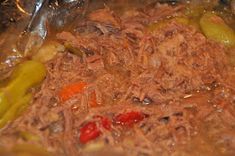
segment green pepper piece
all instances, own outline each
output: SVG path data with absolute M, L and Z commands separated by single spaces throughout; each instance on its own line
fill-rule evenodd
M 226 24 L 222 18 L 212 13 L 208 12 L 201 17 L 200 22 L 200 26 L 202 30 L 206 37 L 213 40 L 221 43 L 227 46 L 234 46 L 235 44 L 235 34 L 232 28 L 231 28 Z
M 83 56 L 83 52 L 78 48 L 72 46 L 69 42 L 65 42 L 64 45 L 67 50 L 72 53 L 78 56 L 82 57 Z
M 152 23 L 146 27 L 147 31 L 151 33 L 157 30 L 159 30 L 165 27 L 169 22 L 174 21 L 180 24 L 185 25 L 189 25 L 189 19 L 186 17 L 171 17 L 171 18 L 160 21 L 156 23 Z
M 43 64 L 40 63 L 35 61 L 26 61 L 21 64 L 14 70 L 9 83 L 6 87 L 0 90 L 0 117 L 2 117 L 7 110 L 24 96 L 30 88 L 34 86 L 43 80 L 46 74 L 46 70 Z
M 37 53 L 32 56 L 32 59 L 35 60 L 39 61 L 40 62 L 46 62 L 50 60 L 59 52 L 63 52 L 65 49 L 66 48 L 62 45 L 56 42 L 52 41 L 49 42 L 45 44 L 39 49 Z
M 46 70 L 43 64 L 40 63 L 36 61 L 26 61 L 19 65 L 15 70 L 12 75 L 12 80 L 7 86 L 4 90 L 5 91 L 8 96 L 9 94 L 11 101 L 9 102 L 15 102 L 27 92 L 28 90 L 29 89 L 34 86 L 41 82 L 44 78 L 46 74 Z
M 38 136 L 26 131 L 20 131 L 19 134 L 19 136 L 25 140 L 30 141 L 39 141 L 40 139 Z
M 13 120 L 21 113 L 22 113 L 23 109 L 21 108 L 26 108 L 28 105 L 30 101 L 32 96 L 31 94 L 28 94 L 26 95 L 19 100 L 19 101 L 9 108 L 2 118 L 0 120 L 0 128 L 1 128 L 7 124 L 9 122 Z
M 184 25 L 189 25 L 189 19 L 185 17 L 174 17 L 173 19 L 177 22 Z
M 1 89 L 0 92 L 0 128 L 2 127 L 9 122 L 13 120 L 25 110 L 30 102 L 31 96 L 30 94 L 26 94 L 29 89 L 37 84 L 43 80 L 46 74 L 46 70 L 43 64 L 40 63 L 35 61 L 26 61 L 21 64 L 14 70 L 9 83 L 6 87 Z
M 10 106 L 9 102 L 4 93 L 0 91 L 0 117 L 3 115 Z

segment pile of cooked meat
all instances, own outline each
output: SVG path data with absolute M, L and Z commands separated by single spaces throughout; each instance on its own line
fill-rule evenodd
M 181 16 L 185 6 L 170 6 L 163 4 L 157 4 L 154 6 L 131 10 L 119 15 L 107 7 L 89 13 L 87 17 L 77 23 L 76 28 L 71 32 L 62 32 L 56 35 L 57 40 L 63 44 L 66 48 L 65 52 L 60 53 L 46 64 L 47 68 L 47 77 L 39 88 L 34 91 L 34 98 L 28 111 L 11 124 L 1 131 L 0 144 L 10 147 L 17 143 L 27 143 L 39 144 L 56 155 L 66 155 L 70 156 L 81 155 L 118 155 L 135 156 L 176 155 L 200 155 L 202 151 L 204 155 L 235 155 L 235 149 L 235 94 L 232 75 L 226 59 L 226 47 L 218 43 L 209 40 L 196 28 L 177 21 L 174 17 Z M 83 84 L 83 90 L 60 98 L 61 90 L 72 84 Z M 87 139 L 82 136 L 87 126 L 91 126 L 90 131 L 97 131 L 96 136 Z M 29 132 L 40 138 L 31 140 L 20 136 L 21 132 Z

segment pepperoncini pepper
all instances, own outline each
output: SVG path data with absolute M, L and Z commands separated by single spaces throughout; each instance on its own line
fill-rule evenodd
M 208 12 L 201 17 L 200 22 L 200 26 L 202 30 L 206 37 L 213 40 L 221 43 L 227 46 L 234 46 L 235 44 L 235 34 L 234 30 L 227 25 L 222 18 L 212 13 Z
M 30 101 L 31 97 L 31 94 L 27 93 L 29 89 L 33 87 L 39 83 L 43 80 L 46 74 L 46 70 L 43 64 L 40 63 L 36 61 L 26 61 L 16 67 L 11 76 L 10 82 L 3 88 L 0 89 L 0 128 L 2 127 L 10 121 L 11 121 L 19 115 L 27 106 Z

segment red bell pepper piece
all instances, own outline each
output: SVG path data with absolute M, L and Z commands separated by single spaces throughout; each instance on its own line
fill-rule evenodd
M 84 144 L 94 139 L 95 139 L 101 135 L 102 133 L 98 126 L 97 127 L 97 123 L 101 125 L 104 128 L 108 130 L 111 130 L 111 122 L 108 118 L 101 116 L 95 116 L 92 118 L 97 119 L 98 119 L 98 121 L 94 121 L 86 123 L 80 130 L 80 136 L 79 138 L 80 142 Z
M 120 124 L 126 126 L 132 126 L 133 124 L 138 122 L 142 120 L 146 117 L 146 115 L 140 112 L 134 111 L 130 111 L 132 112 L 123 113 L 118 115 L 114 118 L 114 122 L 117 124 Z
M 111 130 L 111 121 L 106 117 L 100 116 L 96 115 L 98 116 L 94 116 L 94 119 L 99 119 L 101 123 L 101 124 L 103 127 L 104 128 L 107 130 Z
M 63 102 L 69 99 L 75 95 L 79 93 L 82 93 L 84 89 L 87 85 L 87 83 L 85 82 L 79 82 L 77 83 L 71 84 L 67 86 L 66 86 L 63 88 L 62 89 L 59 93 L 59 96 L 60 98 Z
M 89 122 L 83 126 L 80 130 L 80 136 L 79 138 L 80 142 L 84 144 L 91 140 L 92 140 L 100 136 L 101 132 L 98 128 L 95 122 Z

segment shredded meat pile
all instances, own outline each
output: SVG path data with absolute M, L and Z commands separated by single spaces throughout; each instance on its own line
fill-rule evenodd
M 37 142 L 58 155 L 95 155 L 86 151 L 88 147 L 79 142 L 80 128 L 96 115 L 105 116 L 111 119 L 118 114 L 133 111 L 143 112 L 146 116 L 143 120 L 130 127 L 112 126 L 112 131 L 101 128 L 102 134 L 92 142 L 101 143 L 106 147 L 96 153 L 96 155 L 103 155 L 111 152 L 114 155 L 129 155 L 134 156 L 147 155 L 151 156 L 158 155 L 183 155 L 178 153 L 183 143 L 186 149 L 186 144 L 196 136 L 203 132 L 203 123 L 212 123 L 216 120 L 218 128 L 207 128 L 212 130 L 208 130 L 211 138 L 215 136 L 228 138 L 217 144 L 227 143 L 230 154 L 235 154 L 235 133 L 227 133 L 231 136 L 216 135 L 224 131 L 232 131 L 235 122 L 234 89 L 226 83 L 229 72 L 226 61 L 225 48 L 221 45 L 205 38 L 205 36 L 193 27 L 179 23 L 173 18 L 164 23 L 162 20 L 170 16 L 180 16 L 184 6 L 157 5 L 151 8 L 136 10 L 131 10 L 118 17 L 113 11 L 108 8 L 97 10 L 89 14 L 85 20 L 80 22 L 74 32 L 60 32 L 57 36 L 58 41 L 69 47 L 66 52 L 58 54 L 54 59 L 47 63 L 47 76 L 39 90 L 35 91 L 34 99 L 30 108 L 25 114 L 2 131 L 0 144 L 11 146 L 16 143 L 21 143 L 26 141 L 35 143 L 35 141 L 19 138 L 19 131 L 30 131 L 41 139 Z M 66 101 L 61 101 L 58 95 L 62 87 L 79 82 L 84 82 L 88 84 L 83 93 L 79 93 Z M 89 103 L 89 98 L 94 92 L 98 106 L 92 107 Z M 154 24 L 162 22 L 164 26 L 153 29 Z M 79 52 L 71 53 L 71 47 Z

